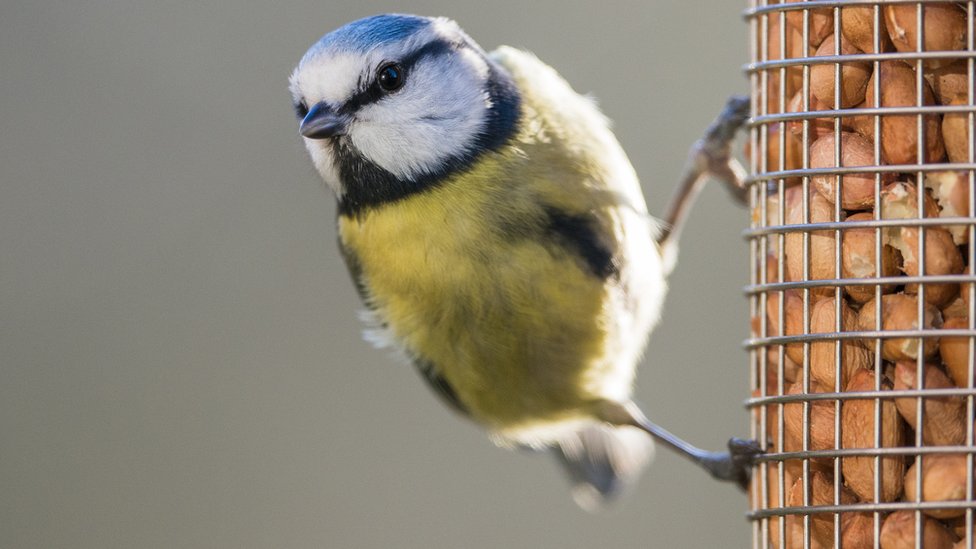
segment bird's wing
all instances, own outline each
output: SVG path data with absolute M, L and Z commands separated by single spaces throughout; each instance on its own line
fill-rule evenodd
M 539 136 L 542 141 L 562 144 L 581 166 L 593 176 L 587 183 L 591 190 L 599 190 L 617 195 L 617 202 L 643 215 L 647 216 L 647 209 L 637 176 L 629 160 L 610 128 L 610 122 L 599 109 L 594 98 L 578 94 L 556 71 L 529 52 L 502 45 L 490 54 L 490 58 L 510 74 L 523 97 L 523 102 L 533 108 L 529 114 L 533 124 L 549 135 Z M 544 106 L 556 106 L 551 109 Z
M 463 416 L 470 416 L 469 412 L 458 397 L 456 392 L 434 365 L 422 359 L 414 359 L 413 363 L 428 385 L 441 399 L 449 408 Z

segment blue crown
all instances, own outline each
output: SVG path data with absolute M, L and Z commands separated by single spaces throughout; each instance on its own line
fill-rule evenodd
M 350 23 L 323 36 L 316 45 L 312 48 L 316 53 L 327 50 L 338 51 L 364 51 L 385 43 L 401 40 L 423 28 L 430 26 L 435 21 L 431 18 L 412 15 L 394 14 L 384 14 L 364 18 Z

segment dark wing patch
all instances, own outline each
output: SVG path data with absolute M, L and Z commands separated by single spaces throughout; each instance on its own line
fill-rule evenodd
M 423 359 L 414 358 L 413 361 L 418 370 L 428 385 L 442 400 L 450 408 L 464 416 L 468 416 L 469 412 L 457 395 L 454 389 L 440 373 L 432 363 Z
M 552 208 L 546 208 L 547 230 L 588 264 L 587 265 L 593 274 L 603 279 L 619 276 L 619 269 L 614 251 L 604 237 L 602 239 L 599 230 L 599 222 L 593 214 L 571 214 Z
M 344 245 L 340 238 L 338 241 L 338 247 L 346 265 L 347 269 L 361 299 L 368 308 L 373 309 L 364 279 L 361 265 L 359 259 L 353 251 Z

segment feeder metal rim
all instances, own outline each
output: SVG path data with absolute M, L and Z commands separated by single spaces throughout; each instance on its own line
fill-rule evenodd
M 947 455 L 976 454 L 976 447 L 960 446 L 922 446 L 920 447 L 893 447 L 871 448 L 851 448 L 774 453 L 762 454 L 756 457 L 756 462 L 764 462 L 770 465 L 798 459 L 811 459 L 857 457 L 913 456 L 924 455 Z
M 976 388 L 954 388 L 933 388 L 869 391 L 830 392 L 818 393 L 799 393 L 750 398 L 745 403 L 746 409 L 753 409 L 764 406 L 783 404 L 824 401 L 872 400 L 876 399 L 885 400 L 900 398 L 923 398 L 927 397 L 938 398 L 976 396 Z M 955 452 L 955 450 L 939 450 L 939 453 Z M 934 446 L 930 448 L 944 448 Z M 969 447 L 961 446 L 965 449 Z
M 854 331 L 814 333 L 798 335 L 760 337 L 747 339 L 743 343 L 743 347 L 751 349 L 796 343 L 815 342 L 829 342 L 858 339 L 900 339 L 904 338 L 915 339 L 932 339 L 946 337 L 952 337 L 959 338 L 976 336 L 976 331 L 964 329 L 951 329 L 932 328 L 928 329 Z
M 743 71 L 753 74 L 761 72 L 793 67 L 801 67 L 810 65 L 831 64 L 858 62 L 870 63 L 892 61 L 909 61 L 940 59 L 952 58 L 962 60 L 976 57 L 976 51 L 956 50 L 931 50 L 920 52 L 892 52 L 831 55 L 799 57 L 761 61 L 743 65 Z
M 860 116 L 907 115 L 917 115 L 976 112 L 976 105 L 930 105 L 916 106 L 900 106 L 868 107 L 841 109 L 831 109 L 767 114 L 761 115 L 748 119 L 746 123 L 750 128 L 757 128 L 775 123 L 821 119 L 830 119 Z
M 912 172 L 959 171 L 969 171 L 976 170 L 976 163 L 946 163 L 934 164 L 875 165 L 825 168 L 800 168 L 792 170 L 766 171 L 746 177 L 744 181 L 746 185 L 777 179 L 785 179 L 808 176 L 810 177 L 853 174 L 895 173 Z
M 747 240 L 759 237 L 800 232 L 864 229 L 887 228 L 947 226 L 976 225 L 976 217 L 929 217 L 927 218 L 901 218 L 855 221 L 839 221 L 777 225 L 770 225 L 747 229 L 742 233 Z
M 769 5 L 750 8 L 743 11 L 742 16 L 747 19 L 757 16 L 782 12 L 808 10 L 812 10 L 820 8 L 837 8 L 862 6 L 867 7 L 872 7 L 876 5 L 905 4 L 925 4 L 927 0 L 806 0 L 802 2 Z M 932 0 L 927 3 L 941 3 Z
M 931 275 L 897 276 L 870 278 L 848 278 L 822 279 L 803 281 L 776 282 L 746 286 L 743 291 L 747 297 L 757 296 L 766 293 L 790 290 L 797 290 L 828 287 L 868 286 L 918 284 L 969 284 L 976 283 L 976 275 L 959 274 L 957 275 Z
M 884 512 L 904 510 L 915 511 L 961 509 L 976 509 L 976 501 L 957 500 L 956 501 L 918 502 L 853 503 L 848 504 L 813 506 L 796 506 L 757 510 L 747 513 L 747 519 L 752 520 L 758 520 L 768 518 L 791 516 L 806 516 L 816 514 L 854 512 Z

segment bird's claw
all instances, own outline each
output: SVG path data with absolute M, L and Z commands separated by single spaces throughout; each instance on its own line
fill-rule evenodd
M 696 145 L 696 155 L 702 171 L 724 181 L 730 192 L 737 201 L 743 204 L 747 202 L 747 189 L 745 183 L 746 173 L 740 162 L 731 156 L 731 146 L 736 134 L 745 124 L 749 117 L 750 101 L 746 96 L 731 96 L 727 102 L 723 110 L 707 129 L 705 135 Z
M 734 138 L 736 133 L 745 123 L 749 117 L 750 99 L 745 96 L 732 96 L 728 100 L 724 108 L 715 121 L 711 124 L 706 132 L 706 141 L 720 147 L 728 145 Z
M 755 440 L 746 440 L 733 437 L 728 442 L 729 453 L 731 464 L 731 468 L 734 478 L 729 480 L 734 480 L 742 490 L 746 490 L 751 476 L 752 467 L 756 458 L 764 452 Z
M 702 465 L 708 470 L 715 479 L 730 482 L 734 482 L 743 490 L 747 489 L 751 474 L 751 469 L 756 457 L 762 453 L 760 446 L 754 441 L 750 441 L 737 438 L 733 438 L 728 441 L 728 453 L 711 453 L 702 461 Z

